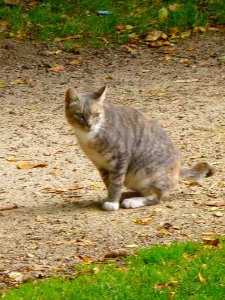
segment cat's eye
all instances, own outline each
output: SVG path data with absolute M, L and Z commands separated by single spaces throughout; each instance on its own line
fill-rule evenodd
M 81 119 L 84 119 L 84 114 L 82 113 L 76 113 L 76 116 Z
M 97 112 L 92 115 L 95 117 L 99 117 L 100 115 L 101 114 Z

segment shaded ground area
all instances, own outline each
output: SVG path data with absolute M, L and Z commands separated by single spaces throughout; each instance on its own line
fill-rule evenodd
M 76 263 L 100 258 L 113 249 L 128 249 L 189 239 L 202 239 L 202 233 L 215 233 L 224 234 L 225 215 L 224 206 L 207 205 L 209 201 L 220 201 L 224 199 L 224 134 L 225 64 L 218 59 L 225 55 L 224 33 L 216 33 L 212 35 L 198 36 L 169 48 L 149 48 L 132 50 L 124 48 L 115 51 L 109 50 L 82 50 L 80 55 L 69 53 L 55 54 L 55 48 L 47 49 L 44 45 L 4 40 L 0 41 L 0 190 L 0 272 L 23 271 L 34 273 L 36 276 L 73 267 Z M 190 165 L 198 161 L 205 160 L 211 162 L 217 170 L 216 175 L 197 186 L 190 186 L 185 182 L 159 205 L 132 210 L 121 209 L 116 212 L 100 211 L 100 202 L 105 196 L 106 192 L 97 172 L 81 151 L 71 130 L 65 121 L 63 109 L 64 93 L 70 85 L 81 91 L 97 88 L 106 83 L 109 87 L 108 98 L 116 104 L 131 105 L 146 112 L 150 116 L 159 120 L 181 150 L 183 165 Z M 46 166 L 29 169 L 17 169 L 20 160 L 47 164 Z M 53 71 L 48 69 L 55 65 L 63 65 L 65 69 Z M 144 226 L 136 223 L 149 223 Z

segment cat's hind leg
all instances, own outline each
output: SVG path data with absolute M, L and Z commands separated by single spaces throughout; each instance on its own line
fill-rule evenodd
M 159 203 L 160 200 L 162 196 L 162 191 L 159 189 L 155 187 L 151 187 L 149 190 L 147 195 L 140 196 L 128 198 L 126 198 L 123 200 L 122 201 L 122 207 L 127 208 L 135 208 L 152 205 Z

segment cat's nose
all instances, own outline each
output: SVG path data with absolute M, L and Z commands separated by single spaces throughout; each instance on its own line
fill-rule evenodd
M 93 123 L 91 119 L 90 119 L 88 121 L 87 119 L 87 124 L 90 128 L 93 124 Z

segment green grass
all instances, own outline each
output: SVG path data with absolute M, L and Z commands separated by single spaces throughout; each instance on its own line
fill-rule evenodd
M 77 267 L 73 279 L 67 280 L 61 278 L 49 279 L 21 285 L 18 290 L 14 289 L 5 294 L 4 300 L 28 299 L 31 300 L 56 300 L 60 299 L 65 300 L 74 299 L 97 300 L 101 299 L 120 300 L 170 299 L 191 300 L 223 300 L 225 296 L 225 240 L 222 240 L 217 247 L 202 245 L 198 243 L 176 243 L 169 246 L 154 246 L 149 249 L 140 250 L 136 255 L 123 260 L 118 263 L 111 262 L 99 264 L 85 264 Z
M 155 29 L 159 29 L 169 33 L 170 28 L 176 27 L 183 31 L 194 28 L 197 26 L 205 26 L 208 24 L 225 24 L 225 9 L 224 0 L 176 0 L 172 1 L 160 0 L 145 1 L 131 0 L 124 1 L 102 0 L 76 0 L 78 1 L 70 0 L 66 1 L 56 0 L 30 1 L 24 1 L 25 5 L 20 5 L 6 6 L 3 0 L 0 0 L 0 29 L 1 27 L 1 20 L 8 20 L 10 29 L 5 32 L 3 29 L 3 33 L 20 39 L 43 40 L 48 41 L 69 36 L 75 36 L 79 43 L 83 45 L 101 46 L 106 44 L 115 45 L 128 42 L 131 40 L 140 42 L 146 34 Z M 159 12 L 162 8 L 166 9 L 168 16 L 167 18 L 158 18 Z M 99 16 L 95 13 L 100 10 L 107 10 L 113 13 L 109 15 Z M 124 26 L 124 29 L 118 30 L 118 26 Z M 127 29 L 126 25 L 129 25 Z

